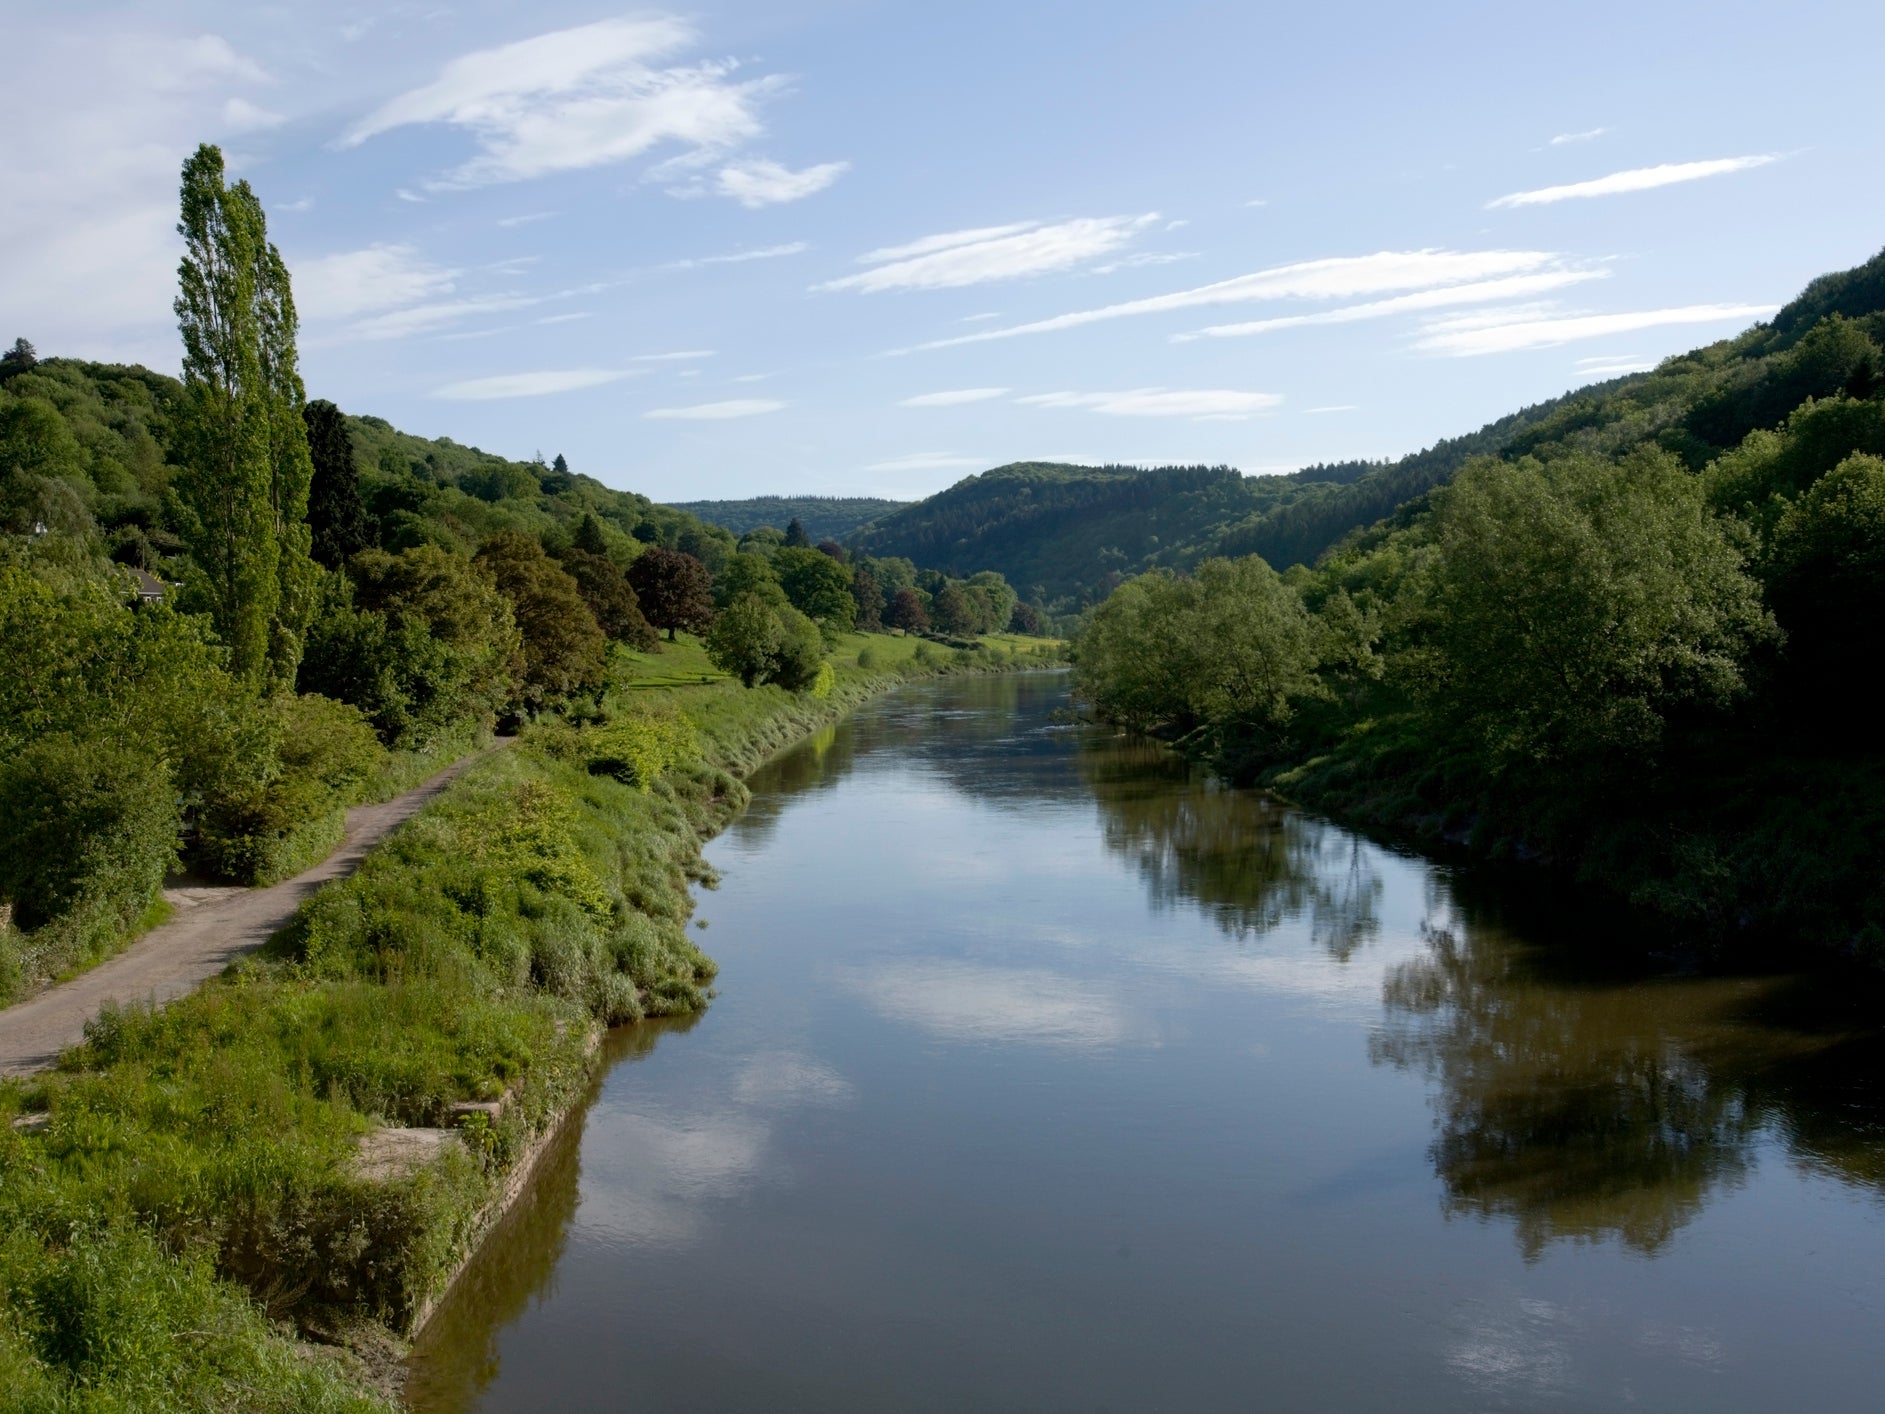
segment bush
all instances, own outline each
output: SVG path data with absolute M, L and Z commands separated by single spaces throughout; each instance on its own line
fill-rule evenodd
M 128 744 L 62 733 L 28 744 L 0 769 L 0 818 L 7 822 L 9 840 L 0 854 L 0 893 L 13 903 L 15 920 L 21 929 L 32 929 L 76 911 L 89 911 L 120 926 L 128 926 L 147 908 L 175 857 L 178 828 L 178 801 L 164 766 Z
M 754 593 L 738 595 L 717 618 L 706 639 L 707 652 L 716 666 L 739 677 L 748 688 L 771 682 L 795 692 L 814 685 L 824 661 L 824 640 L 816 624 L 790 605 L 774 606 Z
M 207 801 L 200 822 L 196 856 L 210 871 L 236 882 L 268 884 L 297 873 L 326 856 L 342 839 L 345 808 L 359 799 L 385 758 L 372 726 L 357 708 L 316 694 L 275 698 L 268 707 L 277 735 L 278 771 L 266 782 Z

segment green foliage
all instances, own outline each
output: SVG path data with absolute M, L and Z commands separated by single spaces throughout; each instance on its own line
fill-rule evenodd
M 340 569 L 352 555 L 369 546 L 370 534 L 359 492 L 359 477 L 353 444 L 343 414 L 331 401 L 319 400 L 308 402 L 303 411 L 313 472 L 310 486 L 307 516 L 311 534 L 310 553 L 317 562 L 329 569 Z
M 240 883 L 267 884 L 298 872 L 325 856 L 340 840 L 345 808 L 360 798 L 383 764 L 384 754 L 373 727 L 356 707 L 313 694 L 273 698 L 267 705 L 277 769 L 267 780 L 249 783 L 246 789 L 219 791 L 206 801 L 199 820 L 198 860 L 213 873 Z
M 775 607 L 782 607 L 789 602 L 771 561 L 765 554 L 749 551 L 741 551 L 729 559 L 714 579 L 713 591 L 716 610 L 723 610 L 737 598 L 750 594 Z
M 851 591 L 853 573 L 850 568 L 817 549 L 792 546 L 788 543 L 772 556 L 772 568 L 787 599 L 793 608 L 834 634 L 848 632 L 855 626 L 856 604 Z
M 487 730 L 510 696 L 523 663 L 523 649 L 510 604 L 483 567 L 438 547 L 422 546 L 391 554 L 377 550 L 360 553 L 350 564 L 351 581 L 334 576 L 326 586 L 327 598 L 312 630 L 299 681 L 300 688 L 355 705 L 370 719 L 388 747 L 425 748 L 465 726 Z
M 573 546 L 559 557 L 562 568 L 575 582 L 579 593 L 607 638 L 643 651 L 651 651 L 656 647 L 658 636 L 641 612 L 638 599 L 623 570 L 609 557 Z M 595 524 L 592 516 L 584 523 Z
M 1299 594 L 1258 558 L 1206 561 L 1191 578 L 1156 572 L 1126 582 L 1095 612 L 1077 642 L 1075 658 L 1077 688 L 1100 712 L 1142 730 L 1167 722 L 1182 732 L 1207 725 L 1221 731 L 1235 722 L 1274 731 L 1289 722 L 1295 700 L 1316 694 L 1317 638 Z
M 1668 713 L 1688 705 L 1723 707 L 1743 689 L 1742 661 L 1771 628 L 1739 552 L 1704 504 L 1701 485 L 1667 454 L 1646 452 L 1612 463 L 1578 455 L 1546 463 L 1485 461 L 1468 468 L 1437 503 L 1432 601 L 1435 645 L 1440 655 L 1431 689 L 1445 711 L 1481 742 L 1491 762 L 1650 751 L 1658 745 Z
M 756 594 L 748 593 L 737 597 L 717 618 L 705 641 L 713 664 L 738 677 L 749 688 L 770 682 L 795 692 L 815 684 L 824 658 L 824 640 L 816 624 L 790 605 L 773 605 Z
M 69 915 L 71 927 L 83 930 L 102 925 L 113 931 L 130 926 L 144 912 L 176 857 L 179 817 L 178 802 L 169 771 L 129 742 L 63 732 L 37 737 L 0 764 L 0 819 L 7 821 L 8 845 L 0 854 L 0 896 L 12 904 L 17 926 L 30 931 Z
M 184 165 L 179 228 L 186 244 L 176 308 L 184 349 L 184 388 L 177 433 L 185 474 L 177 481 L 186 512 L 182 528 L 202 577 L 197 583 L 238 676 L 284 684 L 293 681 L 314 593 L 305 517 L 311 470 L 294 344 L 297 322 L 285 265 L 267 238 L 263 209 L 246 182 L 225 186 L 222 153 L 204 144 Z
M 523 646 L 523 667 L 517 683 L 517 701 L 528 711 L 599 691 L 603 682 L 606 641 L 575 580 L 546 555 L 540 543 L 519 531 L 502 531 L 485 542 L 475 559 L 492 574 L 500 592 L 509 600 Z

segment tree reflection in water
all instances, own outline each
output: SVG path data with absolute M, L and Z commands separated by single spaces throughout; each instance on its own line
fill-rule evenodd
M 1376 934 L 1383 882 L 1372 865 L 1370 847 L 1358 837 L 1283 806 L 1261 793 L 1223 787 L 1159 743 L 1123 738 L 1093 738 L 1081 755 L 1082 772 L 1100 809 L 1106 847 L 1132 860 L 1155 906 L 1166 909 L 1186 903 L 1197 904 L 1229 935 L 1240 940 L 1262 935 L 1290 921 L 1306 917 L 1314 941 L 1340 962 Z
M 1565 977 L 1566 950 L 1523 943 L 1501 928 L 1455 915 L 1427 926 L 1427 953 L 1392 969 L 1384 982 L 1385 1021 L 1369 1043 L 1375 1062 L 1424 1071 L 1436 1081 L 1436 1137 L 1431 1153 L 1449 1214 L 1510 1218 L 1527 1258 L 1537 1258 L 1555 1239 L 1592 1242 L 1614 1239 L 1645 1255 L 1657 1252 L 1717 1194 L 1744 1180 L 1763 1135 L 1787 1142 L 1796 1156 L 1862 1183 L 1879 1181 L 1878 1095 L 1866 1111 L 1831 1103 L 1828 1082 L 1843 1069 L 1832 1058 L 1870 1051 L 1864 1068 L 1877 1075 L 1877 1044 L 1830 1022 L 1824 999 L 1803 1003 L 1801 993 L 1821 986 L 1783 977 L 1656 975 Z

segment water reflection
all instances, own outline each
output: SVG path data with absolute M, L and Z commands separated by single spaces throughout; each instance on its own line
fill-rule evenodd
M 1885 1070 L 1876 993 L 1776 976 L 1714 976 L 1602 961 L 1614 916 L 1579 921 L 1557 900 L 1450 873 L 1249 793 L 1221 789 L 1161 747 L 1052 723 L 1065 680 L 1042 676 L 929 684 L 876 703 L 755 775 L 753 807 L 733 828 L 713 939 L 725 941 L 725 991 L 694 1037 L 611 1079 L 419 1341 L 411 1403 L 432 1409 L 1243 1407 L 1255 1391 L 1282 1407 L 1778 1407 L 1816 1381 L 1823 1405 L 1877 1386 L 1867 1338 L 1885 1239 L 1869 1205 L 1885 1185 Z M 612 1060 L 653 1043 L 653 1026 L 612 1039 Z
M 1856 1049 L 1872 1050 L 1855 1076 L 1878 1074 L 1876 1047 L 1839 1026 L 1817 1030 L 1786 1022 L 1805 990 L 1817 995 L 1810 1014 L 1828 1019 L 1824 984 L 1783 977 L 1661 975 L 1590 967 L 1578 977 L 1576 940 L 1524 943 L 1499 925 L 1455 915 L 1428 927 L 1425 955 L 1393 967 L 1384 984 L 1385 1022 L 1369 1041 L 1376 1062 L 1425 1071 L 1436 1083 L 1436 1137 L 1430 1152 L 1449 1213 L 1511 1220 L 1523 1253 L 1535 1261 L 1552 1241 L 1617 1241 L 1642 1254 L 1658 1253 L 1717 1196 L 1745 1180 L 1764 1135 L 1790 1142 L 1796 1153 L 1874 1183 L 1880 1172 L 1879 1109 L 1832 1108 L 1826 1082 L 1840 1072 L 1832 1053 L 1857 1062 Z
M 414 1408 L 455 1409 L 470 1408 L 476 1396 L 498 1374 L 497 1340 L 501 1330 L 552 1289 L 552 1278 L 564 1253 L 571 1221 L 577 1209 L 585 1120 L 606 1075 L 615 1065 L 648 1055 L 665 1035 L 685 1033 L 699 1021 L 697 1015 L 653 1020 L 609 1032 L 603 1042 L 601 1063 L 578 1112 L 551 1139 L 525 1188 L 441 1301 L 418 1338 L 406 1368 L 405 1398 Z
M 1181 903 L 1199 905 L 1226 933 L 1241 940 L 1269 932 L 1288 921 L 1306 916 L 1314 941 L 1340 962 L 1377 934 L 1383 882 L 1373 862 L 1373 849 L 1359 837 L 1283 806 L 1261 793 L 1226 788 L 1156 742 L 1092 735 L 1083 740 L 1079 759 L 1084 777 L 1101 810 L 1106 847 L 1131 859 L 1154 904 L 1165 909 Z

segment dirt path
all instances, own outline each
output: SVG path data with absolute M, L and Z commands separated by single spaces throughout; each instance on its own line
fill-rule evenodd
M 463 758 L 406 794 L 381 804 L 357 807 L 347 813 L 345 841 L 327 860 L 296 876 L 266 888 L 182 888 L 165 892 L 176 911 L 171 919 L 97 967 L 0 1013 L 0 1075 L 27 1074 L 50 1066 L 61 1050 L 82 1041 L 84 1025 L 108 1002 L 167 1001 L 189 993 L 241 955 L 254 949 L 287 924 L 300 904 L 323 885 L 351 874 L 374 846 L 435 798 L 480 755 Z

